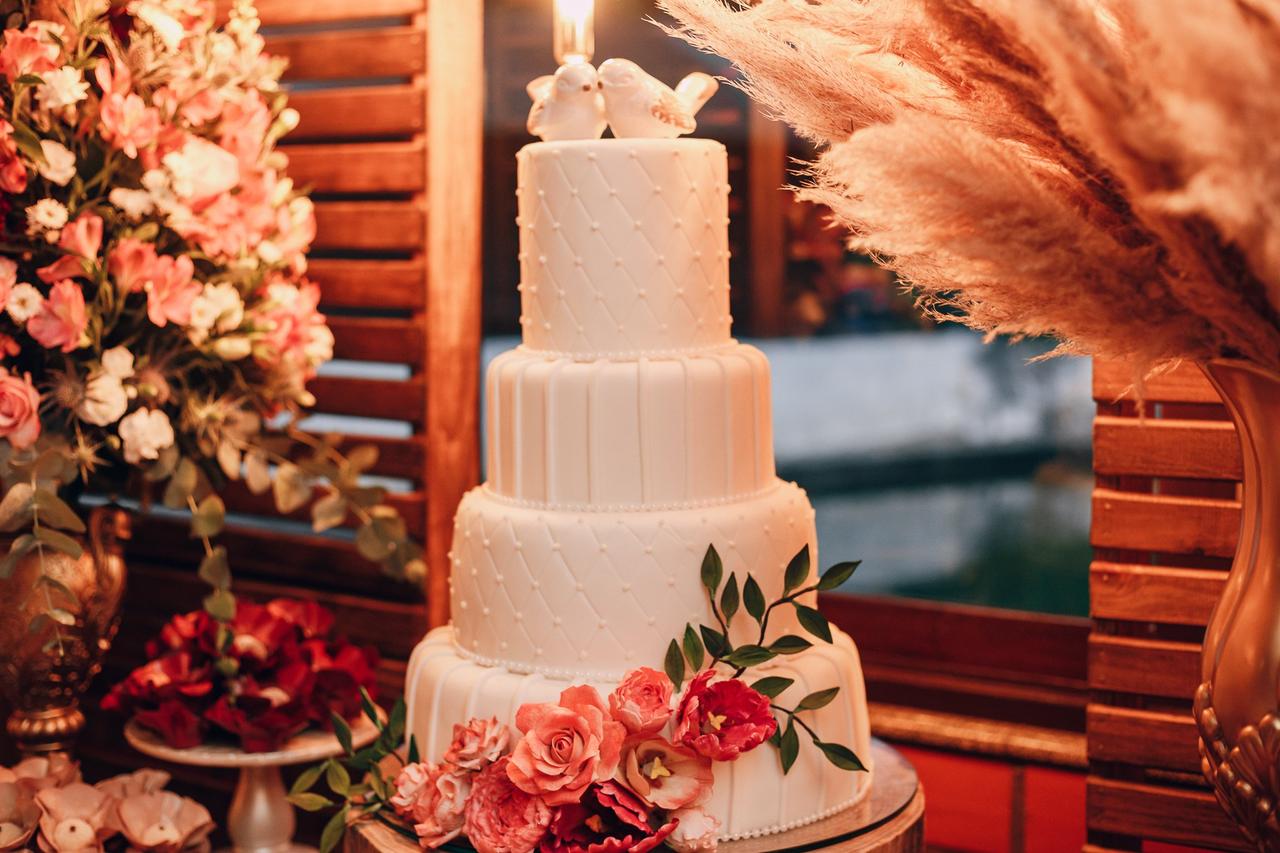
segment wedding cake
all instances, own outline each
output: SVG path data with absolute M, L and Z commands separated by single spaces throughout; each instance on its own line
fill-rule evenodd
M 452 625 L 432 631 L 417 647 L 408 669 L 408 727 L 427 761 L 441 760 L 455 722 L 491 715 L 509 723 L 526 702 L 553 702 L 567 685 L 587 683 L 606 695 L 636 666 L 661 667 L 670 643 L 690 625 L 716 624 L 698 568 L 709 545 L 721 555 L 725 574 L 754 577 L 769 601 L 782 597 L 784 567 L 806 544 L 816 556 L 814 512 L 800 487 L 777 479 L 772 450 L 769 365 L 761 352 L 730 337 L 726 150 L 711 140 L 635 138 L 530 143 L 517 155 L 523 344 L 493 361 L 486 382 L 488 482 L 467 494 L 457 511 L 452 552 Z M 707 810 L 720 821 L 720 840 L 760 836 L 805 825 L 849 807 L 867 793 L 872 773 L 836 768 L 806 743 L 785 777 L 776 750 L 761 748 L 716 766 Z M 828 740 L 846 744 L 868 763 L 870 754 L 866 701 L 858 655 L 852 640 L 836 629 L 832 641 L 754 668 L 753 673 L 795 680 L 777 702 L 795 701 L 813 691 L 839 687 L 835 701 L 801 716 Z M 768 640 L 801 632 L 791 607 L 783 607 L 769 624 Z M 746 625 L 729 632 L 733 642 L 750 642 Z

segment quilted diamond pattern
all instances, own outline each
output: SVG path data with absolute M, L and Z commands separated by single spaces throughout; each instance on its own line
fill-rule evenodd
M 710 140 L 606 140 L 531 144 L 519 153 L 519 211 L 523 340 L 529 348 L 591 357 L 700 349 L 728 341 L 731 319 L 728 312 L 727 171 L 724 147 Z

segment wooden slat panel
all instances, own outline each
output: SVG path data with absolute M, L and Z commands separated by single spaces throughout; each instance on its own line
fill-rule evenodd
M 284 516 L 276 510 L 273 497 L 270 492 L 258 495 L 253 494 L 241 483 L 231 483 L 219 490 L 229 511 L 272 518 L 287 518 L 306 522 L 310 521 L 310 504 Z M 396 508 L 405 521 L 407 531 L 412 538 L 420 539 L 425 529 L 425 496 L 420 492 L 392 492 L 387 495 L 385 503 Z M 354 516 L 349 516 L 344 526 L 353 527 L 357 522 Z M 325 492 L 317 490 L 317 500 Z
M 411 252 L 421 249 L 425 236 L 425 215 L 420 205 L 414 201 L 378 202 L 344 202 L 321 202 L 315 205 L 317 232 L 313 245 L 314 250 L 349 250 Z
M 1093 464 L 1096 473 L 1107 475 L 1132 474 L 1173 477 L 1239 480 L 1242 475 L 1239 442 L 1231 422 L 1124 418 L 1111 416 L 1099 416 L 1095 419 L 1093 435 Z
M 1091 543 L 1093 547 L 1230 557 L 1234 555 L 1239 525 L 1239 504 L 1235 501 L 1137 494 L 1095 488 L 1092 509 Z
M 424 355 L 424 332 L 417 321 L 389 318 L 365 318 L 330 316 L 327 321 L 335 336 L 335 357 L 360 361 L 380 361 L 417 366 L 423 363 Z
M 331 32 L 292 34 L 267 39 L 266 52 L 290 60 L 284 79 L 288 81 L 303 80 L 411 77 L 426 70 L 425 32 L 412 26 L 382 29 L 342 30 Z
M 298 186 L 310 187 L 317 193 L 413 193 L 421 191 L 425 185 L 425 157 L 423 144 L 419 141 L 323 145 L 299 145 L 288 148 L 289 165 L 288 173 Z
M 1200 759 L 1197 743 L 1197 731 L 1189 709 L 1186 715 L 1092 704 L 1087 709 L 1088 754 L 1091 761 L 1114 762 L 1195 774 L 1200 773 Z
M 286 137 L 288 142 L 301 142 L 322 139 L 358 139 L 406 137 L 423 131 L 426 119 L 426 100 L 422 88 L 411 85 L 383 86 L 295 92 L 290 94 L 290 104 L 301 113 L 300 125 Z
M 1252 851 L 1209 792 L 1120 781 L 1090 776 L 1087 782 L 1087 809 L 1090 829 L 1183 844 L 1237 851 Z
M 424 10 L 425 0 L 361 0 L 357 3 L 350 0 L 269 0 L 257 0 L 255 5 L 264 24 L 271 26 L 319 23 L 408 16 Z M 217 9 L 220 20 L 225 20 L 232 5 L 232 0 L 218 0 Z
M 1090 581 L 1091 615 L 1097 619 L 1125 620 L 1202 626 L 1206 623 L 1226 581 L 1226 572 L 1204 569 L 1189 569 L 1125 564 L 1097 561 L 1092 564 Z
M 1144 399 L 1149 402 L 1221 403 L 1220 397 L 1198 367 L 1190 363 L 1184 363 L 1173 370 L 1147 380 L 1144 384 Z M 1093 398 L 1101 403 L 1111 403 L 1121 398 L 1135 399 L 1136 395 L 1130 390 L 1126 393 L 1135 380 L 1129 365 L 1122 362 L 1095 360 L 1093 368 Z
M 308 276 L 320 285 L 322 293 L 322 308 L 345 307 L 357 307 L 363 309 L 376 309 L 380 308 L 418 310 L 425 304 L 425 270 L 421 259 L 401 260 L 359 260 L 313 259 L 308 262 Z
M 421 378 L 399 381 L 363 379 L 322 376 L 308 382 L 308 388 L 316 398 L 315 411 L 324 413 L 408 421 L 419 424 L 424 416 L 425 385 Z
M 1089 684 L 1093 689 L 1185 699 L 1189 707 L 1194 693 L 1200 682 L 1200 645 L 1191 643 L 1099 635 L 1095 633 L 1089 638 Z

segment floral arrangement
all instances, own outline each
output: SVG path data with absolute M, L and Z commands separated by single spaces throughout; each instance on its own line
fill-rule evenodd
M 10 768 L 0 767 L 0 851 L 35 849 L 53 853 L 103 849 L 104 842 L 150 853 L 176 853 L 181 850 L 208 850 L 207 838 L 215 826 L 210 814 L 201 804 L 164 789 L 170 778 L 167 772 L 146 768 L 89 785 L 82 780 L 78 766 L 60 752 L 49 756 L 29 758 Z
M 266 55 L 252 2 L 236 0 L 224 29 L 214 28 L 214 0 L 48 0 L 0 0 L 5 29 L 0 37 L 0 474 L 7 491 L 0 505 L 0 531 L 21 533 L 0 565 L 0 578 L 9 575 L 20 558 L 53 550 L 79 556 L 82 523 L 69 504 L 84 489 L 145 498 L 160 484 L 166 506 L 192 512 L 192 532 L 206 543 L 202 574 L 215 588 L 207 607 L 223 622 L 233 615 L 226 552 L 208 542 L 222 528 L 225 511 L 216 489 L 239 479 L 254 493 L 272 492 L 279 511 L 290 514 L 310 503 L 314 527 L 321 531 L 355 518 L 359 551 L 400 577 L 422 575 L 421 553 L 382 490 L 359 479 L 378 458 L 373 446 L 339 454 L 333 440 L 310 437 L 295 426 L 304 409 L 315 402 L 306 384 L 333 354 L 333 336 L 318 308 L 321 292 L 306 276 L 306 252 L 316 232 L 313 206 L 286 175 L 288 157 L 275 145 L 298 121 L 278 83 L 285 63 Z M 74 608 L 67 590 L 43 573 L 37 582 L 49 606 L 40 618 L 55 634 Z
M 233 618 L 221 623 L 202 610 L 175 616 L 146 647 L 148 661 L 115 686 L 101 704 L 102 709 L 124 712 L 177 749 L 199 745 L 213 735 L 235 738 L 246 752 L 276 751 L 287 740 L 312 725 L 331 729 L 334 720 L 353 721 L 360 715 L 362 697 L 375 691 L 376 650 L 357 647 L 332 635 L 334 615 L 314 602 L 278 598 L 263 605 L 239 599 Z
M 336 846 L 346 825 L 362 816 L 380 820 L 428 849 L 437 849 L 462 836 L 480 853 L 642 853 L 663 847 L 683 853 L 715 850 L 720 824 L 703 806 L 712 790 L 714 763 L 730 762 L 768 742 L 777 748 L 784 773 L 792 768 L 800 750 L 799 728 L 833 765 L 852 772 L 866 769 L 857 756 L 844 745 L 823 741 L 802 714 L 827 706 L 839 692 L 838 687 L 811 693 L 789 708 L 775 701 L 794 681 L 767 675 L 748 684 L 745 673 L 781 655 L 795 654 L 812 646 L 809 639 L 789 634 L 763 645 L 770 616 L 779 607 L 793 607 L 804 630 L 824 642 L 833 640 L 827 620 L 805 602 L 816 591 L 836 588 L 850 578 L 858 563 L 840 563 L 806 586 L 811 571 L 807 546 L 787 566 L 783 597 L 769 604 L 750 575 L 740 587 L 734 574 L 725 581 L 719 554 L 709 547 L 700 573 L 718 625 L 687 627 L 683 638 L 671 641 L 663 672 L 642 666 L 630 672 L 606 698 L 587 684 L 568 687 L 555 702 L 525 704 L 517 710 L 514 729 L 492 717 L 454 725 L 452 741 L 439 763 L 422 763 L 413 739 L 403 760 L 396 751 L 403 739 L 404 707 L 401 701 L 384 724 L 366 699 L 365 713 L 381 730 L 376 744 L 358 752 L 352 751 L 349 733 L 339 733 L 348 757 L 312 767 L 298 778 L 290 797 L 297 806 L 314 811 L 336 805 L 332 799 L 311 790 L 323 777 L 342 803 L 321 838 L 324 853 Z M 728 628 L 741 609 L 759 627 L 759 643 L 732 646 Z M 351 770 L 364 776 L 353 785 Z
M 1271 154 L 1280 106 L 1280 6 L 1249 0 L 1184 0 L 1173 15 L 1165 0 L 946 0 L 785 0 L 756 4 L 726 0 L 662 0 L 682 37 L 731 60 L 745 73 L 745 87 L 769 110 L 821 147 L 806 197 L 828 204 L 859 246 L 875 254 L 913 286 L 928 313 L 995 334 L 1056 336 L 1062 352 L 1131 359 L 1140 375 L 1175 360 L 1233 356 L 1280 370 L 1280 162 Z

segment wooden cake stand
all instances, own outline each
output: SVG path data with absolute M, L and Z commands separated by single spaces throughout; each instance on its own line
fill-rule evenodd
M 125 737 L 131 746 L 145 755 L 173 763 L 197 767 L 238 769 L 239 778 L 227 818 L 226 827 L 236 853 L 279 853 L 316 850 L 292 842 L 296 822 L 293 807 L 288 801 L 281 775 L 281 767 L 314 763 L 342 754 L 342 748 L 333 732 L 314 730 L 304 732 L 285 743 L 279 751 L 250 754 L 230 744 L 209 744 L 183 749 L 170 747 L 156 734 L 131 720 L 125 726 Z M 378 729 L 363 716 L 352 727 L 352 744 L 357 748 L 367 746 L 378 736 Z
M 873 738 L 874 781 L 869 795 L 862 803 L 831 818 L 785 833 L 718 845 L 718 853 L 804 853 L 808 851 L 845 851 L 855 853 L 920 853 L 924 848 L 924 795 L 914 768 L 903 756 L 887 744 Z M 419 847 L 389 827 L 367 820 L 351 828 L 346 835 L 345 853 L 418 853 Z M 469 845 L 451 844 L 441 849 L 461 853 L 473 850 Z

